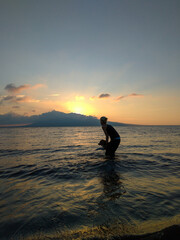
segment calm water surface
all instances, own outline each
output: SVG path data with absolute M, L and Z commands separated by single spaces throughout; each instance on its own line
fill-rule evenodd
M 148 127 L 139 126 L 129 127 L 116 127 L 121 136 L 121 144 L 117 151 L 115 159 L 109 159 L 104 155 L 104 151 L 97 149 L 99 140 L 105 138 L 100 127 L 70 127 L 48 128 L 9 128 L 0 129 L 0 217 L 0 239 L 17 239 L 21 236 L 25 237 L 40 233 L 45 235 L 59 231 L 71 231 L 91 228 L 105 224 L 124 226 L 124 234 L 131 233 L 136 234 L 157 231 L 164 227 L 180 223 L 180 126 Z

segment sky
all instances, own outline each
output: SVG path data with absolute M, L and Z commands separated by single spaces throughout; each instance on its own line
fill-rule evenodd
M 111 121 L 136 124 L 159 125 L 180 125 L 180 119 L 180 0 L 30 0 L 0 0 L 0 115 L 12 112 L 29 116 L 55 110 L 67 113 L 72 112 L 99 117 L 106 116 Z

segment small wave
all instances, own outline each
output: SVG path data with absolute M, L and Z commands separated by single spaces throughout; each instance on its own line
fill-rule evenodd
M 78 148 L 84 146 L 82 145 L 66 145 L 68 146 L 63 146 L 63 148 Z
M 152 148 L 156 145 L 125 145 L 122 147 L 131 148 Z
M 180 153 L 164 153 L 165 156 L 174 157 L 180 157 Z
M 90 169 L 90 164 L 89 166 L 87 161 L 83 163 L 72 163 L 68 163 L 63 166 L 57 167 L 53 167 L 46 165 L 39 167 L 36 165 L 32 165 L 26 166 L 22 165 L 13 167 L 11 168 L 1 169 L 0 172 L 0 178 L 3 179 L 13 178 L 18 179 L 23 179 L 27 180 L 32 179 L 43 179 L 45 178 L 57 180 L 77 179 L 81 179 Z
M 81 147 L 83 146 L 81 145 L 66 145 L 55 149 L 49 148 L 43 148 L 27 149 L 1 149 L 0 152 L 0 157 L 17 156 L 24 155 L 28 155 L 40 153 L 52 153 L 63 152 L 67 152 L 67 150 L 71 151 L 76 150 Z
M 159 155 L 155 157 L 157 158 L 156 159 L 161 161 L 164 162 L 171 163 L 172 161 L 172 159 Z
M 28 155 L 40 153 L 46 152 L 51 150 L 48 148 L 43 148 L 41 149 L 30 149 L 24 150 L 12 149 L 8 149 L 0 150 L 0 157 L 8 156 L 12 155 L 14 156 L 15 154 L 15 156 L 19 155 L 17 156 L 22 155 Z
M 147 157 L 151 157 L 149 158 L 156 156 L 154 154 L 142 153 L 136 153 L 138 152 L 131 153 L 127 152 L 125 153 L 121 153 L 121 155 L 132 156 L 138 156 Z

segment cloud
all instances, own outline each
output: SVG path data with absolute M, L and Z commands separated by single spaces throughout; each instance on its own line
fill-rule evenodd
M 25 85 L 21 85 L 18 87 L 17 87 L 13 84 L 8 84 L 7 86 L 6 84 L 5 90 L 6 90 L 11 93 L 18 93 L 26 89 L 30 88 L 30 85 L 26 84 Z
M 19 103 L 20 102 L 39 102 L 39 100 L 35 99 L 30 98 L 32 97 L 21 95 L 14 96 L 10 95 L 12 96 L 2 96 L 0 101 L 0 105 L 1 104 L 6 101 L 9 102 Z
M 16 97 L 12 96 L 5 96 L 1 99 L 4 101 L 10 101 L 14 99 Z
M 15 98 L 15 96 L 1 96 L 0 99 L 0 104 L 1 104 L 5 101 L 13 102 Z
M 33 86 L 32 85 L 31 89 L 36 89 L 44 87 L 46 87 L 46 85 L 44 84 L 37 84 Z
M 109 98 L 110 96 L 110 94 L 106 93 L 102 93 L 104 94 L 101 94 L 97 97 L 101 99 L 104 98 Z
M 129 94 L 128 97 L 144 97 L 144 95 L 142 94 L 131 93 L 133 94 Z
M 0 99 L 0 104 L 2 104 L 4 102 L 16 103 L 27 102 L 39 102 L 39 100 L 35 99 L 32 98 L 28 96 L 18 94 L 20 93 L 24 90 L 32 90 L 40 88 L 46 86 L 43 84 L 36 84 L 32 86 L 28 84 L 21 85 L 17 87 L 12 82 L 11 84 L 7 84 L 4 89 L 10 94 L 7 96 L 1 96 Z
M 119 101 L 127 96 L 120 96 L 116 98 L 115 97 L 115 101 Z
M 17 87 L 13 84 L 12 83 L 7 85 L 6 86 L 4 89 L 9 92 L 14 94 L 22 92 L 23 90 L 30 89 L 36 89 L 46 86 L 43 84 L 37 84 L 33 86 L 32 86 L 28 84 L 21 85 L 18 87 Z
M 94 96 L 90 97 L 89 100 L 93 101 L 97 99 L 102 99 L 109 98 L 111 95 L 107 93 L 104 93 L 100 94 L 98 97 Z
M 117 97 L 116 99 L 115 97 L 115 101 L 119 101 L 125 98 L 134 97 L 144 97 L 144 95 L 142 94 L 133 93 L 126 95 Z
M 16 97 L 15 102 L 39 102 L 39 100 L 33 99 L 31 97 L 27 96 L 22 96 L 24 97 Z

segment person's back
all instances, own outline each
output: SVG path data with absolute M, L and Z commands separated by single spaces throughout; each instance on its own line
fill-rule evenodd
M 107 124 L 107 129 L 106 127 L 107 132 L 111 139 L 111 141 L 117 139 L 121 138 L 120 137 L 118 133 L 111 125 Z

